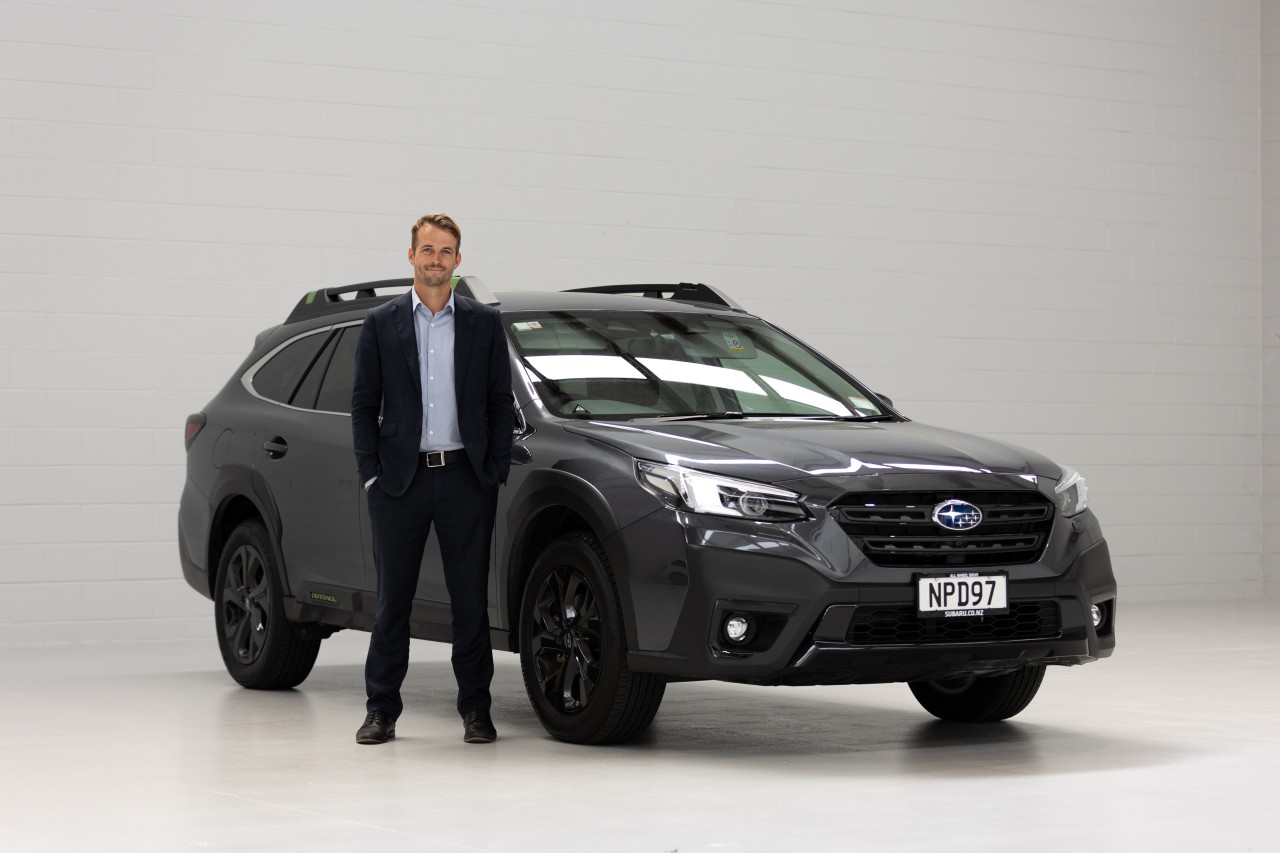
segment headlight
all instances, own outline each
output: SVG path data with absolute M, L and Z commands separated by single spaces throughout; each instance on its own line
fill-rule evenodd
M 701 513 L 735 517 L 756 521 L 795 521 L 807 518 L 808 514 L 801 504 L 797 493 L 767 485 L 714 475 L 677 466 L 636 461 L 636 474 L 640 484 L 671 507 Z
M 1084 511 L 1088 505 L 1086 479 L 1073 469 L 1067 466 L 1062 466 L 1062 472 L 1058 483 L 1055 488 L 1056 497 L 1059 510 L 1063 515 L 1068 517 L 1076 515 Z

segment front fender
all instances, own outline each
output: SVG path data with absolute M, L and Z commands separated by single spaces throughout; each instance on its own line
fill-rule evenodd
M 616 469 L 599 463 L 574 466 L 577 470 L 561 468 L 535 470 L 520 484 L 505 513 L 506 529 L 514 531 L 509 540 L 510 545 L 502 565 L 506 566 L 506 605 L 498 610 L 507 614 L 514 647 L 519 618 L 518 609 L 524 581 L 542 548 L 550 538 L 568 528 L 585 526 L 604 547 L 617 588 L 624 615 L 624 625 L 629 642 L 635 635 L 634 610 L 627 581 L 630 571 L 630 556 L 615 533 L 621 526 L 613 505 L 597 485 L 605 474 L 617 476 Z M 581 518 L 581 523 L 572 521 L 571 517 Z

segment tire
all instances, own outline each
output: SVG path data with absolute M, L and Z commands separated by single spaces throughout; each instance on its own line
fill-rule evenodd
M 226 669 L 236 682 L 247 688 L 268 690 L 292 688 L 304 681 L 314 665 L 320 646 L 321 639 L 303 636 L 302 627 L 285 619 L 281 575 L 267 531 L 258 520 L 242 522 L 228 538 L 219 560 L 215 583 L 215 631 Z
M 576 531 L 553 540 L 538 557 L 525 584 L 520 605 L 520 648 L 522 676 L 531 704 L 547 732 L 561 741 L 580 744 L 607 744 L 631 740 L 648 728 L 662 701 L 666 683 L 657 675 L 631 672 L 626 666 L 626 645 L 618 597 L 603 548 L 590 533 Z
M 916 699 L 928 712 L 943 720 L 976 723 L 1001 721 L 1014 716 L 1026 708 L 1036 695 L 1044 677 L 1045 669 L 1044 665 L 1030 665 L 1008 674 L 924 682 L 910 682 L 909 686 Z

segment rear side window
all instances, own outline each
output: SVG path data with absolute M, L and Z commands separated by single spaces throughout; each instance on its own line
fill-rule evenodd
M 283 348 L 257 371 L 252 380 L 252 386 L 256 392 L 267 399 L 282 403 L 288 403 L 300 381 L 319 353 L 329 335 L 318 333 L 305 336 Z
M 360 333 L 360 326 L 346 328 L 338 342 L 321 386 L 315 408 L 319 410 L 347 414 L 351 412 L 356 347 Z
M 298 408 L 314 409 L 321 383 L 333 353 L 339 334 L 329 336 L 328 341 L 312 365 L 290 400 L 290 404 Z

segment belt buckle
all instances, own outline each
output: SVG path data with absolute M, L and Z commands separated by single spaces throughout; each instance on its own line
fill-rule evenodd
M 425 453 L 426 463 L 426 467 L 431 468 L 440 467 L 444 467 L 446 463 L 444 456 L 445 451 L 429 451 Z M 439 461 L 433 464 L 433 455 L 437 457 Z

